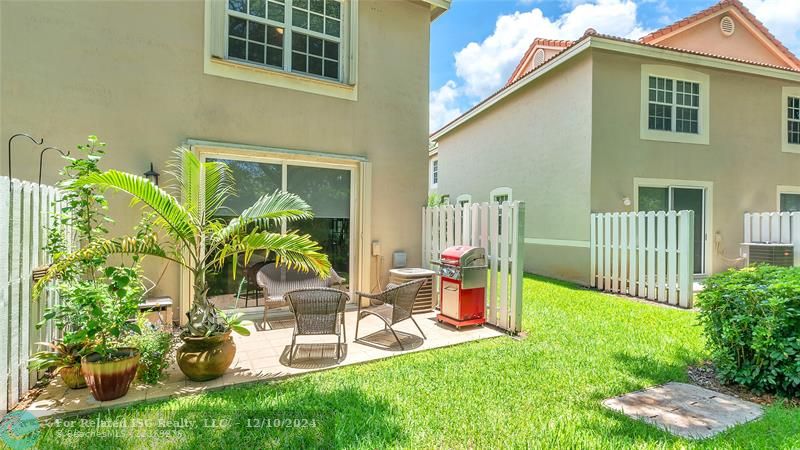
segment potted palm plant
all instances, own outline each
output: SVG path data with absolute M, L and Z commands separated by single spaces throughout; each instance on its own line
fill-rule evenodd
M 177 148 L 169 170 L 175 181 L 171 194 L 143 177 L 115 170 L 90 174 L 78 180 L 77 185 L 120 191 L 131 195 L 133 202 L 143 204 L 152 216 L 153 231 L 136 236 L 101 240 L 77 252 L 73 258 L 106 257 L 116 254 L 132 254 L 166 259 L 186 269 L 192 278 L 193 303 L 187 314 L 188 322 L 182 336 L 183 344 L 177 351 L 179 367 L 190 380 L 204 381 L 220 377 L 230 365 L 235 354 L 235 346 L 230 335 L 232 331 L 244 334 L 250 333 L 239 315 L 227 316 L 211 303 L 208 297 L 207 274 L 219 269 L 226 260 L 231 259 L 235 275 L 239 255 L 246 265 L 254 253 L 262 252 L 267 256 L 271 253 L 277 264 L 326 276 L 332 266 L 320 246 L 307 235 L 290 232 L 284 234 L 268 231 L 271 226 L 306 219 L 313 217 L 310 206 L 296 195 L 279 191 L 261 197 L 238 217 L 228 222 L 214 216 L 235 193 L 235 182 L 231 170 L 225 163 L 217 161 L 202 162 L 188 148 Z M 41 283 L 70 265 L 66 258 L 53 265 Z

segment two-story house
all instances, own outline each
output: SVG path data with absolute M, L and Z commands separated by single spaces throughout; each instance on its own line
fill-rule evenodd
M 428 116 L 430 22 L 449 7 L 450 0 L 192 0 L 165 2 L 95 2 L 77 1 L 0 3 L 2 54 L 1 132 L 4 143 L 13 133 L 26 132 L 45 139 L 46 144 L 71 150 L 93 133 L 109 144 L 103 166 L 140 174 L 153 165 L 167 185 L 166 164 L 176 146 L 189 145 L 201 158 L 228 160 L 238 181 L 239 197 L 230 206 L 234 214 L 259 196 L 281 188 L 298 194 L 311 204 L 316 218 L 297 225 L 320 242 L 352 289 L 370 290 L 382 278 L 394 250 L 405 250 L 410 265 L 420 264 L 421 230 L 418 212 L 426 197 Z M 155 262 L 146 266 L 148 277 L 160 281 L 155 292 L 174 297 L 184 309 L 191 298 L 180 288 L 182 275 L 178 269 Z M 11 176 L 27 180 L 37 180 L 39 151 L 27 142 L 15 141 Z M 241 280 L 226 270 L 210 283 L 219 301 L 231 303 Z M 117 231 L 128 233 L 140 216 L 138 209 L 125 210 L 126 203 L 111 204 Z M 45 155 L 43 182 L 54 183 L 61 163 L 52 152 Z M 4 156 L 0 172 L 9 173 Z
M 601 34 L 590 29 L 577 41 L 535 39 L 504 87 L 432 135 L 436 152 L 429 152 L 430 166 L 436 160 L 436 192 L 449 195 L 453 202 L 520 199 L 526 202 L 526 271 L 589 284 L 590 212 L 672 210 L 695 210 L 695 274 L 709 274 L 740 263 L 740 245 L 743 239 L 743 213 L 757 211 L 800 210 L 800 62 L 737 0 L 725 0 L 707 9 L 635 41 Z

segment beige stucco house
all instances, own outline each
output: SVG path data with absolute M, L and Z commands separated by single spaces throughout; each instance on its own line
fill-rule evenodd
M 737 0 L 726 0 L 636 41 L 601 35 L 590 29 L 578 41 L 535 40 L 504 87 L 432 135 L 429 169 L 430 188 L 456 202 L 512 199 L 526 201 L 526 271 L 589 284 L 589 259 L 590 212 L 687 209 L 696 211 L 695 274 L 704 275 L 742 264 L 743 213 L 757 211 L 800 210 L 800 62 Z M 436 186 L 431 185 L 435 163 Z
M 196 0 L 166 2 L 6 1 L 0 3 L 2 54 L 1 131 L 3 143 L 17 131 L 44 138 L 46 144 L 71 150 L 93 133 L 109 144 L 104 166 L 141 174 L 153 164 L 167 184 L 166 162 L 175 146 L 188 145 L 204 158 L 229 160 L 239 181 L 240 200 L 230 205 L 234 211 L 262 194 L 281 188 L 301 194 L 316 211 L 316 218 L 299 226 L 321 242 L 333 260 L 335 270 L 347 278 L 351 289 L 369 290 L 385 272 L 395 249 L 407 252 L 409 265 L 419 265 L 421 244 L 419 210 L 426 197 L 428 114 L 430 22 L 449 7 L 450 0 Z M 178 269 L 153 260 L 146 265 L 149 277 L 161 280 L 154 292 L 175 298 L 184 308 L 189 300 Z M 36 181 L 40 148 L 19 140 L 14 146 L 12 177 Z M 231 299 L 239 282 L 225 272 L 213 283 L 212 293 L 233 307 L 250 307 Z M 119 231 L 129 232 L 140 215 L 119 201 L 111 206 Z M 61 163 L 53 153 L 45 157 L 43 183 L 55 182 Z M 0 175 L 8 174 L 5 156 L 0 164 Z

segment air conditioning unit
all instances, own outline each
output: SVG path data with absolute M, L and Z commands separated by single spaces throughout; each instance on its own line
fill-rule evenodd
M 742 251 L 748 265 L 761 264 L 768 264 L 777 266 L 790 267 L 794 265 L 794 249 L 792 244 L 750 243 L 745 243 L 743 247 Z

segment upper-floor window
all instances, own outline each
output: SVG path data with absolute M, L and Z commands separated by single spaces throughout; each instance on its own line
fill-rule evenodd
M 697 134 L 699 129 L 699 114 L 700 84 L 695 82 L 678 80 L 663 77 L 649 76 L 648 128 L 652 130 L 673 131 L 680 133 L 692 133 Z
M 431 164 L 431 184 L 435 187 L 438 183 L 438 160 L 434 159 Z
M 800 97 L 795 97 L 789 96 L 787 99 L 787 142 L 790 144 L 800 144 Z
M 261 66 L 338 81 L 342 80 L 343 67 L 342 63 L 343 4 L 338 0 L 228 0 L 227 6 L 226 41 L 227 58 Z
M 708 129 L 709 119 L 709 75 L 678 66 L 642 65 L 642 89 L 641 126 L 640 135 L 641 139 L 684 143 L 709 144 L 709 133 Z

